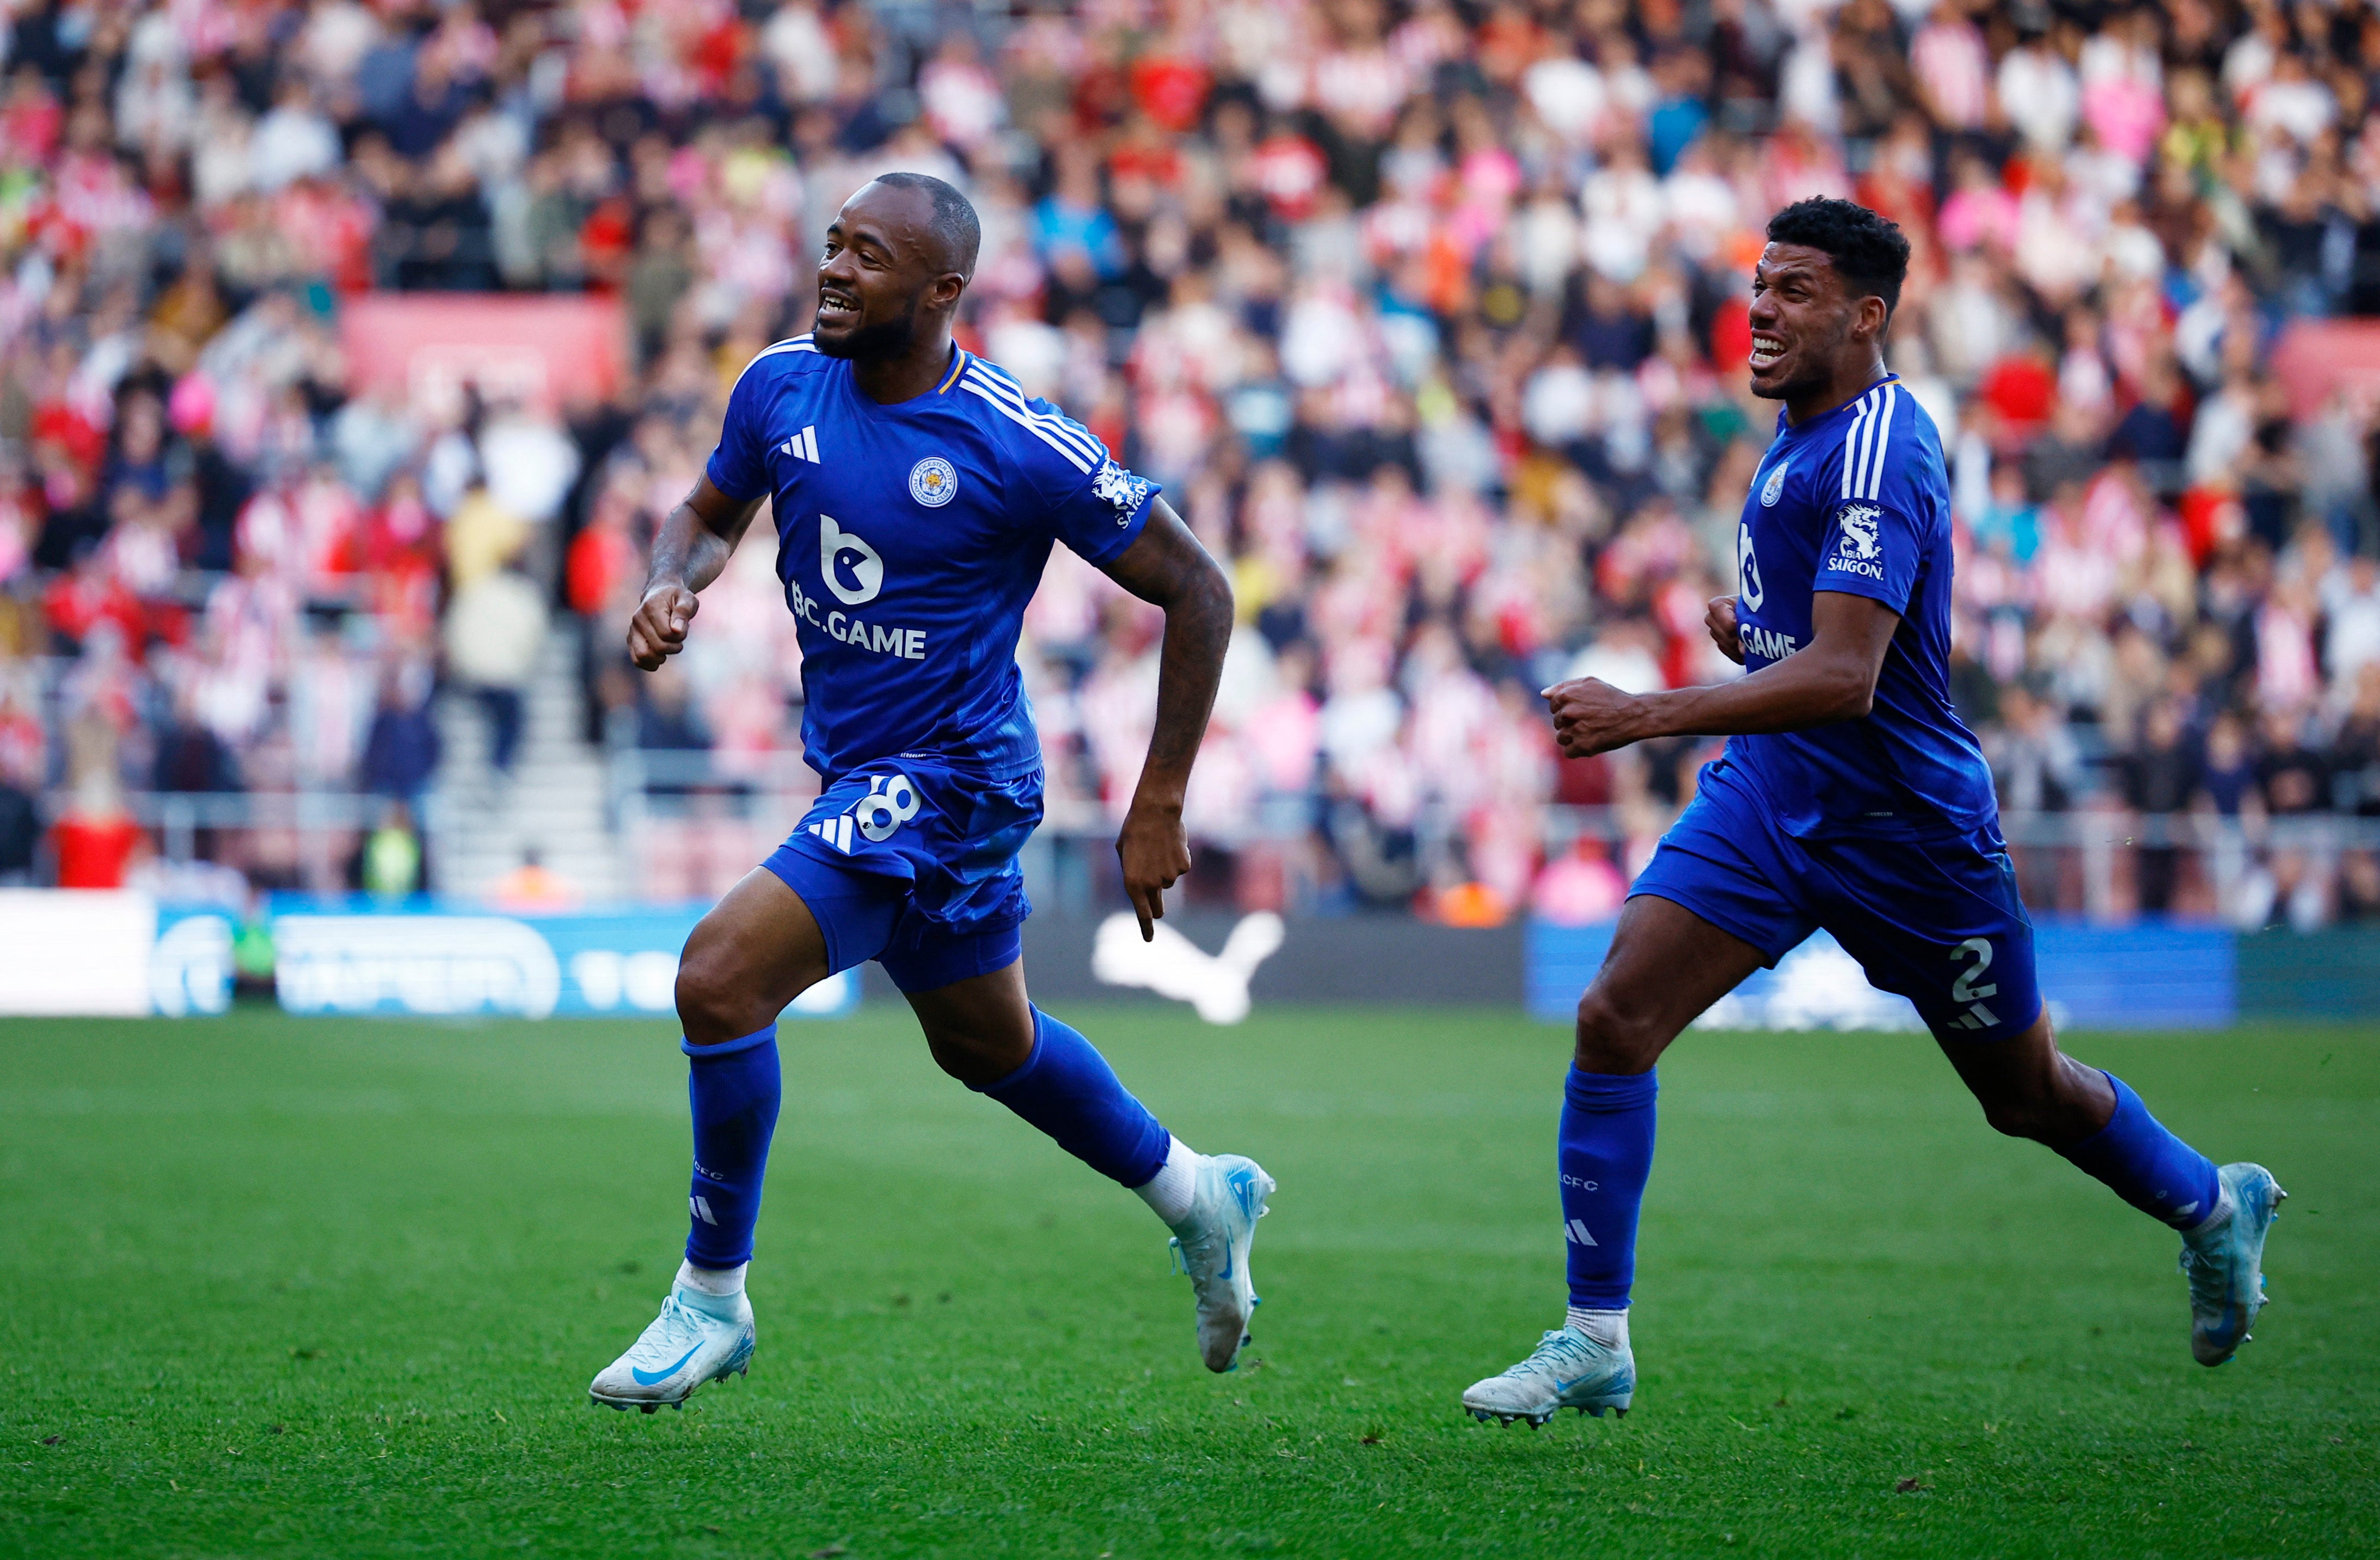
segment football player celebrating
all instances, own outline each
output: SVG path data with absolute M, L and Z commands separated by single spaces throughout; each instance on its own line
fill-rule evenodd
M 650 671 L 684 647 L 703 588 L 717 578 L 765 498 L 772 504 L 779 574 L 802 648 L 805 756 L 824 789 L 795 834 L 700 921 L 684 948 L 675 991 L 690 1075 L 694 1158 L 685 1261 L 656 1321 L 589 1387 L 596 1403 L 650 1411 L 748 1366 L 756 1337 L 744 1284 L 781 1090 L 775 1021 L 799 993 L 872 958 L 907 996 L 937 1064 L 1146 1200 L 1166 1224 L 1195 1289 L 1199 1347 L 1211 1371 L 1232 1369 L 1253 1306 L 1248 1248 L 1274 1182 L 1248 1158 L 1195 1154 L 1158 1123 L 1080 1033 L 1032 1005 L 1022 972 L 1020 926 L 1029 910 L 1015 856 L 1042 815 L 1041 751 L 1014 658 L 1022 615 L 1059 540 L 1165 615 L 1154 736 L 1116 847 L 1144 937 L 1190 860 L 1181 810 L 1216 691 L 1233 613 L 1226 577 L 1150 483 L 1119 466 L 1098 438 L 953 341 L 953 321 L 978 256 L 979 222 L 957 189 L 922 174 L 888 174 L 860 189 L 827 231 L 813 333 L 768 347 L 742 372 L 704 475 L 662 526 L 626 642 L 636 664 Z
M 2013 882 L 1985 758 L 1953 711 L 1948 687 L 1952 563 L 1949 490 L 1936 426 L 1884 363 L 1882 346 L 1906 272 L 1910 245 L 1890 222 L 1850 201 L 1812 199 L 1778 213 L 1755 274 L 1750 367 L 1755 394 L 1784 403 L 1774 440 L 1757 468 L 1738 530 L 1738 592 L 1710 603 L 1709 633 L 1750 674 L 1730 684 L 1632 696 L 1589 677 L 1547 689 L 1560 750 L 1578 758 L 1666 736 L 1726 736 L 1730 743 L 1631 891 L 1605 963 L 1581 1000 L 1559 1135 L 1560 1193 L 1568 1241 L 1569 1311 L 1526 1359 L 1465 1391 L 1463 1406 L 1476 1417 L 1543 1422 L 1560 1408 L 1627 1409 L 1636 1379 L 1626 1323 L 1639 1210 L 1654 1147 L 1656 1061 L 1686 1025 L 1746 978 L 1824 927 L 1859 962 L 1873 985 L 1910 999 L 1996 1129 L 2042 1142 L 2181 1236 L 2196 1359 L 2214 1366 L 2233 1356 L 2261 1304 L 2261 1251 L 2282 1191 L 2258 1164 L 2216 1165 L 2166 1129 L 2121 1080 L 2060 1054 L 2036 986 L 2032 931 Z

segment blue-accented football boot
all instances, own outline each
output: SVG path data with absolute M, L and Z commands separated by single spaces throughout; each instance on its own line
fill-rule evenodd
M 1176 1269 L 1192 1279 L 1196 1301 L 1199 1350 L 1208 1369 L 1220 1373 L 1235 1369 L 1238 1350 L 1250 1340 L 1246 1325 L 1259 1299 L 1253 1288 L 1248 1261 L 1256 1224 L 1268 1212 L 1267 1200 L 1276 1188 L 1276 1182 L 1254 1162 L 1241 1155 L 1208 1155 L 1198 1169 L 1191 1211 L 1182 1223 L 1172 1225 L 1175 1237 L 1170 1243 Z
M 2192 1318 L 2192 1350 L 2199 1363 L 2212 1367 L 2227 1362 L 2251 1336 L 2249 1330 L 2266 1300 L 2260 1261 L 2268 1232 L 2287 1194 L 2263 1166 L 2245 1162 L 2223 1165 L 2217 1172 L 2223 1201 L 2231 1211 L 2184 1235 L 2179 1265 L 2188 1280 Z
M 625 1410 L 636 1407 L 650 1414 L 664 1404 L 676 1408 L 705 1384 L 747 1371 L 757 1342 L 749 1301 L 740 1293 L 733 1298 L 735 1315 L 724 1318 L 694 1307 L 674 1288 L 658 1315 L 625 1353 L 595 1377 L 589 1389 L 593 1403 Z
M 1600 1419 L 1607 1408 L 1624 1417 L 1632 1404 L 1634 1381 L 1633 1352 L 1624 1341 L 1613 1347 L 1599 1344 L 1576 1328 L 1568 1326 L 1546 1332 L 1535 1352 L 1505 1371 L 1475 1383 L 1462 1395 L 1463 1409 L 1483 1423 L 1492 1418 L 1507 1424 L 1520 1419 L 1540 1428 L 1566 1407 Z

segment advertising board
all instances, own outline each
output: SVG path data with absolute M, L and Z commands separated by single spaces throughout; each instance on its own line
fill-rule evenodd
M 0 1013 L 37 1016 L 114 1016 L 147 1014 L 152 1009 L 150 955 L 157 936 L 158 912 L 148 895 L 118 891 L 0 890 Z
M 701 913 L 701 907 L 515 916 L 461 909 L 353 910 L 342 908 L 280 910 L 273 918 L 276 994 L 285 1011 L 311 1014 L 448 1016 L 483 1014 L 525 1018 L 672 1015 L 679 952 Z M 849 1012 L 858 1001 L 859 981 L 848 970 L 803 993 L 789 1014 L 828 1018 Z

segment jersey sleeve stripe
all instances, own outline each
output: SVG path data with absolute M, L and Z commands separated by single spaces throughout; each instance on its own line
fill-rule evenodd
M 1871 396 L 1868 410 L 1862 431 L 1858 478 L 1854 481 L 1854 494 L 1860 494 L 1864 486 L 1876 443 L 1877 427 L 1886 415 L 1886 400 L 1881 391 L 1874 391 Z
M 986 359 L 978 356 L 973 359 L 970 366 L 977 373 L 1007 389 L 1022 394 L 1021 384 L 1006 370 Z
M 963 380 L 962 387 L 984 399 L 1002 414 L 1027 429 L 1058 452 L 1078 469 L 1087 474 L 1093 469 L 1091 463 L 1071 446 L 1052 435 L 1029 416 L 1012 408 L 982 383 L 971 377 Z
M 1083 457 L 1096 462 L 1103 462 L 1109 457 L 1106 450 L 1092 434 L 1062 415 L 1036 412 L 1026 400 L 1018 388 L 970 372 L 963 375 L 964 382 L 1039 432 L 1065 442 Z
M 1013 380 L 977 372 L 976 369 L 987 366 L 978 360 L 970 369 L 968 377 L 983 384 L 1014 410 L 1068 441 L 1088 458 L 1102 462 L 1109 457 L 1105 447 L 1085 429 L 1062 414 L 1036 412 Z
M 1873 406 L 1873 392 L 1858 400 L 1856 410 L 1846 430 L 1841 462 L 1840 497 L 1847 499 L 1852 496 L 1862 435 Z
M 1893 418 L 1897 409 L 1898 385 L 1888 384 L 1884 387 L 1884 394 L 1876 420 L 1877 427 L 1873 458 L 1867 463 L 1864 498 L 1875 499 L 1880 496 Z
M 809 335 L 806 335 L 772 345 L 757 354 L 739 373 L 735 385 L 731 385 L 730 396 L 747 374 L 763 360 L 777 355 L 794 352 L 815 353 L 816 349 Z

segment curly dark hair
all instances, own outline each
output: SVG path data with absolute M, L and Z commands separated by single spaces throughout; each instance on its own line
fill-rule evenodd
M 1855 298 L 1874 295 L 1885 300 L 1888 314 L 1897 308 L 1911 253 L 1911 245 L 1897 225 L 1878 213 L 1847 200 L 1812 197 L 1778 211 L 1767 226 L 1768 241 L 1804 246 L 1828 253 Z

